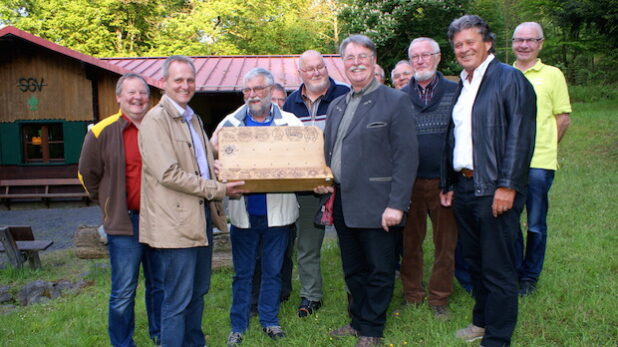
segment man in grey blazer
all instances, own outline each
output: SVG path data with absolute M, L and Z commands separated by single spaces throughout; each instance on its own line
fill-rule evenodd
M 353 299 L 350 309 L 351 323 L 332 332 L 332 336 L 359 336 L 357 346 L 371 346 L 380 344 L 386 319 L 386 312 L 392 296 L 395 274 L 395 229 L 402 226 L 404 213 L 409 209 L 412 187 L 418 166 L 418 154 L 415 122 L 411 114 L 412 106 L 408 97 L 403 93 L 378 83 L 374 77 L 376 50 L 374 43 L 364 35 L 353 35 L 341 42 L 340 53 L 343 57 L 346 75 L 351 82 L 352 90 L 333 101 L 328 110 L 325 131 L 325 150 L 326 162 L 332 169 L 335 177 L 333 218 L 339 239 L 345 279 Z M 332 192 L 333 188 L 317 187 L 315 191 L 321 193 Z

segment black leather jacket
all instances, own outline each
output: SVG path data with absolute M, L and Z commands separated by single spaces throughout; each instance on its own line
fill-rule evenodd
M 527 186 L 529 167 L 534 148 L 536 127 L 536 95 L 532 86 L 520 71 L 495 59 L 489 64 L 481 82 L 472 111 L 472 132 L 475 196 L 493 195 L 497 187 L 506 187 L 525 194 Z M 454 124 L 451 116 L 441 171 L 441 187 L 444 192 L 450 191 L 459 174 L 453 171 Z M 459 92 L 463 82 L 459 82 Z

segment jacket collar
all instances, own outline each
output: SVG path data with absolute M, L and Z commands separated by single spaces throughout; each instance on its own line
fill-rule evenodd
M 273 119 L 273 124 L 278 126 L 283 125 L 287 125 L 287 122 L 284 121 L 281 111 L 279 107 L 271 103 L 271 112 Z M 239 126 L 244 126 L 244 120 L 248 113 L 248 106 L 245 104 L 236 110 L 233 117 L 239 124 Z

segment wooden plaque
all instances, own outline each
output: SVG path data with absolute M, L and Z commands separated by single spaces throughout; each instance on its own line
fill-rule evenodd
M 314 126 L 276 127 L 225 127 L 218 133 L 219 157 L 222 167 L 219 173 L 220 181 L 245 181 L 243 188 L 253 192 L 279 192 L 312 191 L 317 185 L 333 185 L 333 174 L 325 163 L 323 148 L 323 134 L 320 128 Z

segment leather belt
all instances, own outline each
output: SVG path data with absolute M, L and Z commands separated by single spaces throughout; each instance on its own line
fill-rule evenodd
M 474 174 L 474 171 L 466 168 L 463 168 L 460 172 L 462 176 L 466 177 L 467 178 L 472 178 Z

